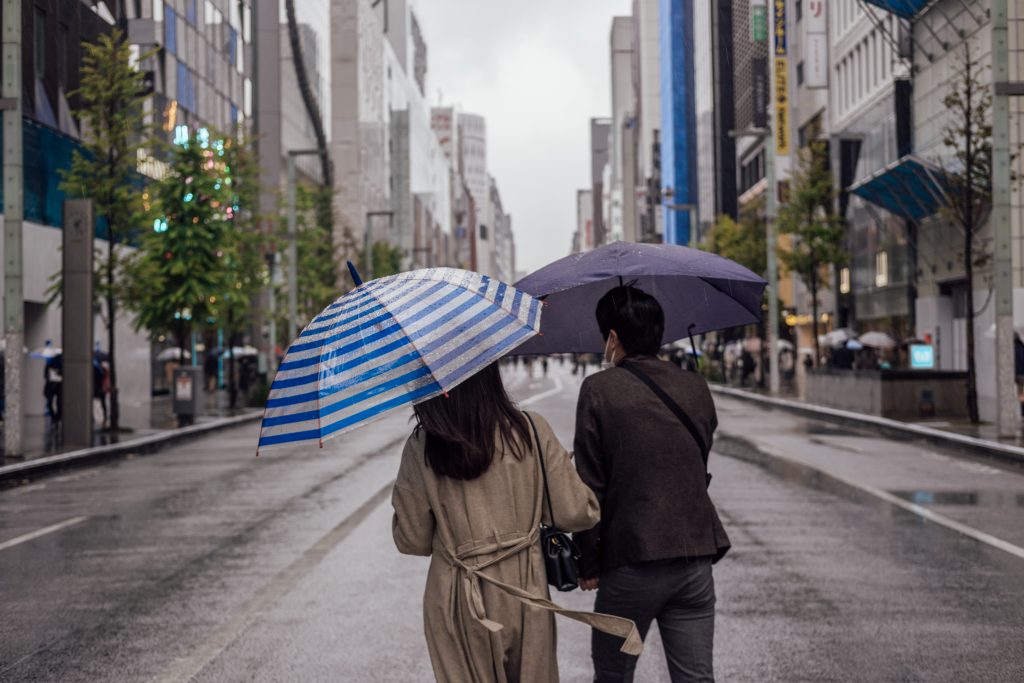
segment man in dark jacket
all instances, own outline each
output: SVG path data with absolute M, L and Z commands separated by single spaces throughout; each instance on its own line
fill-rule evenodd
M 672 681 L 712 681 L 715 594 L 711 567 L 731 546 L 708 494 L 704 448 L 710 448 L 717 419 L 712 397 L 703 377 L 656 358 L 664 328 L 664 313 L 656 300 L 638 288 L 626 286 L 614 288 L 599 301 L 595 315 L 606 342 L 605 359 L 615 366 L 583 381 L 577 411 L 575 454 L 579 474 L 601 500 L 601 522 L 593 529 L 576 536 L 583 554 L 580 565 L 581 588 L 599 590 L 594 610 L 633 619 L 644 638 L 653 619 L 658 621 Z M 618 640 L 595 631 L 591 640 L 596 682 L 632 680 L 637 658 L 620 653 Z M 675 402 L 692 424 L 695 434 L 636 372 L 646 376 Z

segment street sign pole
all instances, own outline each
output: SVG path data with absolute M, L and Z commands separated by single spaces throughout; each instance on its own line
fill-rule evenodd
M 6 457 L 23 455 L 23 438 L 24 416 L 22 393 L 22 380 L 25 355 L 24 350 L 23 230 L 23 163 L 21 99 L 22 79 L 22 5 L 21 0 L 4 0 L 2 34 L 2 97 L 4 142 L 3 149 L 4 229 L 4 384 L 5 400 L 4 423 L 4 450 Z

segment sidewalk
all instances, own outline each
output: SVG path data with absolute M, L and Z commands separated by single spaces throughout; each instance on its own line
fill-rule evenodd
M 169 396 L 156 396 L 147 401 L 135 403 L 123 402 L 120 407 L 122 431 L 118 433 L 100 431 L 97 426 L 91 448 L 68 448 L 63 444 L 60 424 L 54 425 L 48 416 L 34 415 L 26 417 L 24 438 L 25 454 L 21 457 L 6 457 L 3 453 L 3 423 L 0 421 L 0 483 L 34 477 L 47 471 L 124 456 L 130 453 L 152 452 L 171 444 L 213 431 L 257 420 L 263 415 L 263 409 L 244 407 L 239 397 L 239 407 L 229 409 L 227 391 L 219 391 L 214 395 L 206 394 L 202 414 L 196 417 L 193 425 L 179 429 Z
M 1019 464 L 1024 464 L 1024 434 L 1011 438 L 999 438 L 996 425 L 989 423 L 974 425 L 967 421 L 932 420 L 920 421 L 903 421 L 823 406 L 808 402 L 791 393 L 784 393 L 774 398 L 761 389 L 738 388 L 721 384 L 710 384 L 712 391 L 718 396 L 728 396 L 757 403 L 766 407 L 780 408 L 808 416 L 836 421 L 868 429 L 879 429 L 895 436 L 925 439 L 932 443 L 951 448 L 965 448 L 975 452 Z

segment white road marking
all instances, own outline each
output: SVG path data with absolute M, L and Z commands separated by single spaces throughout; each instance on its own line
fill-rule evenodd
M 2 551 L 26 542 L 80 523 L 89 517 L 81 516 L 68 519 L 58 523 L 11 539 L 7 541 L 0 543 L 0 551 Z
M 918 504 L 914 504 L 877 487 L 859 483 L 842 476 L 788 457 L 770 449 L 757 445 L 757 449 L 772 457 L 800 466 L 815 470 L 841 483 L 871 495 L 888 503 L 971 538 L 1024 560 L 1024 549 L 992 535 L 961 523 Z
M 557 376 L 554 376 L 555 387 L 549 390 L 529 397 L 519 402 L 520 406 L 526 406 L 558 394 L 562 392 L 564 388 L 560 380 Z

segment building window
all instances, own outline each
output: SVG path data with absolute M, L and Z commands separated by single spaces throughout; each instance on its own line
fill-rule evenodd
M 798 23 L 802 21 L 803 9 L 802 0 L 795 0 L 795 6 L 796 20 Z
M 162 22 L 164 17 L 164 6 L 162 0 L 153 0 L 152 5 L 152 17 L 155 22 L 158 23 Z
M 487 226 L 484 224 L 479 225 L 479 235 L 481 240 L 488 240 L 488 235 Z
M 849 294 L 851 290 L 851 272 L 849 267 L 843 267 L 840 272 L 840 279 L 839 290 L 841 294 Z
M 63 23 L 58 23 L 58 38 L 56 44 L 57 74 L 58 84 L 61 90 L 66 90 L 67 86 L 68 73 L 67 62 L 67 47 L 69 43 L 69 30 L 67 25 Z
M 796 70 L 797 82 L 798 86 L 802 86 L 804 82 L 804 62 L 800 61 L 797 65 Z
M 34 70 L 36 79 L 44 81 L 46 68 L 46 48 L 47 44 L 46 33 L 46 12 L 40 9 L 36 8 L 34 14 L 34 50 L 33 54 L 34 58 Z
M 197 0 L 186 0 L 186 21 L 193 26 L 196 25 L 198 17 L 197 6 Z
M 889 282 L 888 253 L 884 251 L 880 251 L 876 253 L 875 286 L 880 288 L 888 286 Z

